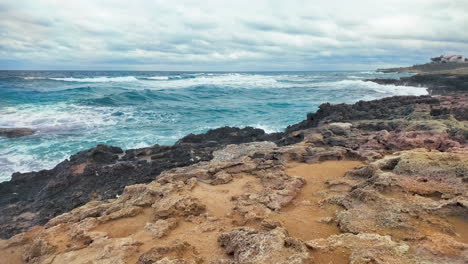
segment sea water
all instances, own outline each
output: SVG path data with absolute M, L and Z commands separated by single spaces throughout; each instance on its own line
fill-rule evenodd
M 406 74 L 386 74 L 375 72 L 235 72 L 146 72 L 98 71 L 0 71 L 0 127 L 25 127 L 37 130 L 35 135 L 17 138 L 0 138 L 0 181 L 8 180 L 13 172 L 24 172 L 51 168 L 74 153 L 102 144 L 118 146 L 124 149 L 139 148 L 156 144 L 173 144 L 180 138 L 190 133 L 201 133 L 221 126 L 256 127 L 271 132 L 283 131 L 286 126 L 304 120 L 307 113 L 316 111 L 319 105 L 326 102 L 335 103 L 353 103 L 360 100 L 370 100 L 396 95 L 422 95 L 428 93 L 424 88 L 381 85 L 363 80 L 367 78 L 396 78 Z

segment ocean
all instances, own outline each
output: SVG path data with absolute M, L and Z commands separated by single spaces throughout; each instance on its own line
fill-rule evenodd
M 19 138 L 0 138 L 0 181 L 9 180 L 13 172 L 25 172 L 51 168 L 74 153 L 102 144 L 118 146 L 124 149 L 139 148 L 156 144 L 173 144 L 180 138 L 190 133 L 201 133 L 210 129 L 224 126 L 251 127 L 261 128 L 268 132 L 280 132 L 287 126 L 305 119 L 306 113 L 316 111 L 319 105 L 326 102 L 335 103 L 353 103 L 360 100 L 370 100 L 396 95 L 427 95 L 425 88 L 388 86 L 362 81 L 367 78 L 397 78 L 408 74 L 349 71 L 329 72 L 163 72 L 83 71 L 0 71 L 0 127 L 26 127 L 36 129 L 37 134 Z

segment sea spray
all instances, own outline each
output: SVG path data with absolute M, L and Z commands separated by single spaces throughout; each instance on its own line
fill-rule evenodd
M 321 103 L 351 103 L 361 100 L 369 100 L 395 95 L 427 95 L 426 88 L 387 86 L 361 80 L 368 78 L 396 78 L 405 74 L 386 74 L 371 72 L 254 72 L 244 73 L 196 72 L 36 72 L 12 72 L 0 72 L 0 127 L 27 127 L 38 130 L 37 134 L 17 139 L 0 138 L 0 180 L 8 180 L 14 171 L 23 172 L 50 168 L 70 155 L 101 143 L 115 145 L 125 149 L 148 146 L 154 144 L 172 144 L 187 134 L 204 132 L 209 129 L 225 126 L 255 126 L 271 132 L 282 131 L 287 125 L 299 122 L 306 117 L 306 113 L 315 111 Z

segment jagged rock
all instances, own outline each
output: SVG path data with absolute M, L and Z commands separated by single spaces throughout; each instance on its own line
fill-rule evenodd
M 340 228 L 343 232 L 360 233 L 371 233 L 388 234 L 401 239 L 412 239 L 429 235 L 424 227 L 429 222 L 448 230 L 450 225 L 445 220 L 441 220 L 440 216 L 447 216 L 468 217 L 467 202 L 468 195 L 466 191 L 467 184 L 464 180 L 468 174 L 468 156 L 464 153 L 448 153 L 433 151 L 429 152 L 424 150 L 414 150 L 399 153 L 347 174 L 350 177 L 365 175 L 363 182 L 353 188 L 353 190 L 338 202 L 347 209 L 337 213 L 337 221 Z
M 41 257 L 45 255 L 53 253 L 56 247 L 51 245 L 46 240 L 39 238 L 35 239 L 34 239 L 30 246 L 26 249 L 22 257 L 25 262 L 28 263 L 33 263 L 37 261 Z
M 161 247 L 155 247 L 144 253 L 139 257 L 137 264 L 200 264 L 204 262 L 201 258 L 197 257 L 198 253 L 194 247 L 189 244 L 185 242 L 186 243 L 177 243 L 173 246 Z
M 155 146 L 123 152 L 120 148 L 103 145 L 78 153 L 50 170 L 28 173 L 16 173 L 10 182 L 0 183 L 0 236 L 7 237 L 36 225 L 43 225 L 0 242 L 0 255 L 36 263 L 203 263 L 221 264 L 248 263 L 308 263 L 315 253 L 331 254 L 341 247 L 351 263 L 465 263 L 467 258 L 467 247 L 464 240 L 468 203 L 467 191 L 468 173 L 467 141 L 468 136 L 466 95 L 433 97 L 395 97 L 349 105 L 322 105 L 317 113 L 308 115 L 307 120 L 288 128 L 286 133 L 267 134 L 256 128 L 222 128 L 199 135 L 190 135 L 180 140 L 173 146 Z M 306 200 L 309 190 L 304 179 L 290 174 L 287 170 L 297 162 L 314 163 L 333 160 L 337 161 L 349 159 L 370 162 L 341 177 L 318 184 L 320 201 Z M 310 252 L 298 238 L 296 227 L 309 222 L 336 233 L 340 231 L 347 233 L 307 242 Z M 296 217 L 314 210 L 320 212 L 317 216 L 289 219 L 289 215 Z M 278 216 L 296 221 L 293 225 Z
M 177 167 L 187 166 L 202 161 L 207 161 L 213 158 L 212 152 L 229 144 L 237 144 L 255 141 L 275 140 L 281 137 L 282 133 L 271 135 L 267 134 L 262 130 L 249 127 L 243 129 L 226 127 L 212 130 L 204 134 L 196 135 L 189 135 L 181 139 L 173 146 L 161 146 L 157 145 L 141 149 L 124 151 L 117 147 L 102 145 L 77 153 L 50 170 L 26 173 L 13 173 L 11 181 L 0 183 L 0 236 L 0 238 L 5 238 L 36 225 L 43 225 L 50 219 L 62 213 L 67 212 L 92 200 L 102 200 L 114 198 L 122 193 L 125 186 L 153 181 L 162 171 Z M 274 147 L 274 143 L 265 143 L 266 148 Z M 252 145 L 247 151 L 254 151 L 256 145 Z M 28 214 L 27 218 L 18 216 Z
M 199 215 L 205 211 L 206 207 L 199 201 L 190 197 L 177 196 L 175 197 L 171 197 L 163 198 L 153 205 L 155 217 L 157 219 L 161 218 L 177 216 L 181 216 L 185 217 L 195 215 Z
M 460 264 L 465 263 L 468 259 L 468 245 L 464 243 L 461 243 L 449 236 L 441 234 L 435 234 L 432 236 L 430 236 L 423 240 L 421 244 L 415 246 L 415 251 L 422 255 L 421 257 L 429 262 L 436 263 L 447 263 Z
M 381 84 L 388 85 L 413 86 L 420 86 L 427 87 L 431 95 L 444 95 L 453 93 L 468 92 L 468 75 L 461 75 L 439 74 L 419 74 L 414 76 L 406 77 L 402 77 L 399 79 L 370 79 L 365 81 L 370 81 Z
M 439 105 L 439 100 L 429 96 L 398 96 L 396 97 L 390 97 L 378 100 L 368 101 L 360 101 L 353 105 L 343 104 L 332 105 L 328 103 L 320 105 L 318 111 L 307 115 L 307 119 L 297 124 L 290 126 L 289 125 L 285 132 L 290 132 L 315 127 L 322 123 L 344 122 L 348 122 L 356 120 L 369 120 L 373 119 L 388 120 L 402 118 L 414 112 L 417 104 Z
M 351 263 L 391 263 L 395 264 L 400 263 L 417 263 L 416 259 L 409 253 L 409 246 L 404 243 L 399 243 L 394 241 L 388 236 L 382 236 L 374 234 L 368 234 L 364 233 L 359 235 L 347 234 L 334 235 L 324 239 L 319 239 L 306 242 L 306 245 L 314 250 L 327 251 L 332 251 L 338 248 L 344 248 L 351 251 L 349 262 Z
M 276 147 L 276 144 L 272 142 L 256 142 L 252 143 L 248 143 L 235 145 L 234 144 L 228 145 L 224 148 L 213 152 L 213 157 L 214 155 L 213 161 L 220 162 L 232 161 L 239 158 L 250 154 L 254 155 L 255 154 L 270 152 Z
M 223 234 L 218 238 L 218 242 L 225 250 L 227 254 L 232 254 L 235 262 L 239 264 L 258 263 L 270 263 L 281 264 L 292 263 L 296 264 L 305 263 L 309 257 L 308 251 L 303 243 L 299 240 L 289 237 L 284 229 L 280 228 L 276 228 L 267 232 L 259 232 L 249 228 L 241 228 Z

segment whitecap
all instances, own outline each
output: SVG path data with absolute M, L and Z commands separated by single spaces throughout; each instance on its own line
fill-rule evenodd
M 146 79 L 159 80 L 167 80 L 170 78 L 167 76 L 153 76 L 151 77 L 146 77 Z
M 23 77 L 24 80 L 29 80 L 44 79 L 48 79 L 45 77 Z
M 35 105 L 24 105 L 16 107 L 11 107 L 0 109 L 0 127 L 26 127 L 38 130 L 41 133 L 64 133 L 85 128 L 90 128 L 102 126 L 108 126 L 115 125 L 115 117 L 110 116 L 114 113 L 113 108 L 106 108 L 102 107 L 98 109 L 94 108 L 96 107 L 72 105 L 64 103 L 53 105 L 45 105 L 41 106 Z
M 264 124 L 257 123 L 257 124 L 252 125 L 248 125 L 251 127 L 258 128 L 263 130 L 267 133 L 271 133 L 282 132 L 283 128 L 284 127 L 276 127 L 272 125 Z
M 392 85 L 384 85 L 369 81 L 357 80 L 343 80 L 341 81 L 322 83 L 319 84 L 324 88 L 349 89 L 353 89 L 366 90 L 373 91 L 382 94 L 374 98 L 380 98 L 385 96 L 408 95 L 412 95 L 416 96 L 423 95 L 428 95 L 427 87 L 404 86 Z
M 102 77 L 82 78 L 67 77 L 65 78 L 50 78 L 48 79 L 60 81 L 75 82 L 88 82 L 92 83 L 111 82 L 127 82 L 138 81 L 138 79 L 133 76 L 123 76 L 119 77 Z

